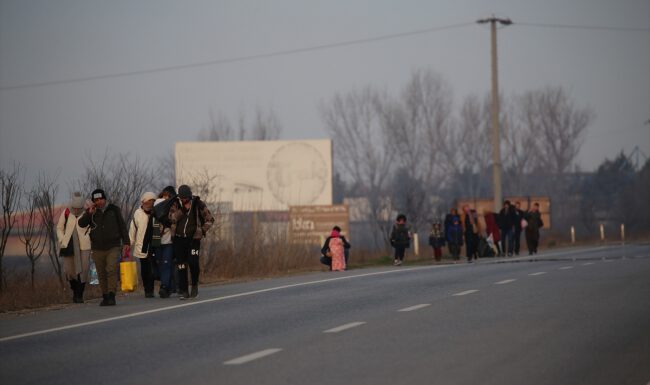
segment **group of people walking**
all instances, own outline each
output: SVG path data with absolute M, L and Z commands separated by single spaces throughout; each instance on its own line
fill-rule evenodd
M 180 185 L 177 195 L 174 186 L 166 186 L 159 195 L 149 191 L 142 194 L 140 204 L 128 226 L 123 218 L 120 207 L 108 202 L 105 190 L 95 189 L 85 204 L 81 193 L 74 193 L 68 208 L 63 211 L 57 224 L 57 235 L 65 273 L 73 293 L 73 302 L 82 304 L 85 286 L 89 279 L 90 258 L 95 264 L 102 295 L 100 306 L 111 306 L 116 304 L 119 260 L 135 257 L 140 261 L 140 272 L 146 298 L 153 298 L 155 280 L 160 279 L 159 296 L 166 299 L 176 291 L 180 299 L 197 297 L 200 270 L 199 255 L 201 240 L 215 221 L 206 204 L 197 196 L 193 195 L 189 185 Z
M 74 193 L 69 205 L 62 213 L 57 224 L 57 233 L 65 274 L 73 293 L 73 302 L 82 304 L 85 286 L 89 279 L 90 259 L 94 262 L 103 298 L 99 306 L 111 306 L 116 304 L 118 265 L 121 259 L 136 257 L 140 262 L 140 273 L 146 298 L 154 298 L 155 279 L 160 281 L 158 296 L 166 299 L 174 292 L 181 299 L 197 297 L 200 271 L 199 257 L 201 240 L 216 220 L 205 203 L 197 196 L 193 195 L 189 186 L 181 185 L 176 193 L 174 186 L 167 186 L 158 194 L 149 191 L 142 194 L 140 205 L 127 227 L 120 208 L 108 201 L 104 190 L 96 188 L 85 202 L 80 192 Z M 519 255 L 521 232 L 524 232 L 530 255 L 536 254 L 539 242 L 539 230 L 544 226 L 537 201 L 524 213 L 518 201 L 513 205 L 507 199 L 499 213 L 487 211 L 481 216 L 465 205 L 460 213 L 453 207 L 443 223 L 435 222 L 429 235 L 429 243 L 433 249 L 433 257 L 439 262 L 442 257 L 442 249 L 446 244 L 454 260 L 459 260 L 461 249 L 464 245 L 468 262 L 489 252 L 494 244 L 498 256 Z M 334 271 L 346 271 L 351 245 L 336 225 L 325 241 L 321 251 L 321 262 Z M 410 247 L 412 237 L 405 214 L 399 214 L 388 237 L 394 250 L 394 266 L 403 264 L 406 249 Z
M 532 255 L 537 253 L 541 228 L 544 226 L 539 209 L 539 203 L 534 202 L 528 211 L 521 210 L 520 201 L 513 204 L 507 199 L 499 213 L 485 211 L 482 216 L 468 206 L 464 206 L 460 214 L 456 208 L 452 208 L 445 218 L 444 227 L 438 222 L 434 223 L 429 238 L 429 243 L 434 251 L 434 258 L 440 262 L 442 248 L 446 243 L 454 260 L 459 260 L 461 249 L 464 245 L 468 263 L 480 256 L 508 256 L 519 255 L 521 234 L 524 231 L 529 254 Z

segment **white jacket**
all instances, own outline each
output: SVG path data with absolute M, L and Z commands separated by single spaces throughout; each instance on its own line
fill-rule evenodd
M 142 252 L 142 247 L 144 243 L 144 239 L 147 227 L 149 220 L 149 215 L 142 208 L 138 208 L 135 212 L 132 220 L 130 224 L 129 233 L 129 237 L 131 241 L 131 253 L 134 257 L 141 258 L 146 258 L 148 254 Z
M 67 246 L 72 238 L 73 232 L 76 229 L 79 238 L 80 246 L 80 250 L 91 250 L 91 243 L 88 228 L 80 227 L 78 224 L 78 218 L 70 211 L 67 222 L 66 224 L 65 213 L 67 209 L 64 209 L 61 214 L 56 227 L 59 250 Z

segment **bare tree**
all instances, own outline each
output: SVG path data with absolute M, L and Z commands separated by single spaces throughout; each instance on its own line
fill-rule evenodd
M 537 135 L 541 161 L 543 169 L 554 175 L 560 175 L 570 170 L 583 143 L 586 130 L 595 117 L 592 110 L 586 107 L 582 108 L 576 107 L 563 88 L 559 87 L 547 87 L 543 89 L 529 92 L 523 96 L 522 107 L 530 132 Z
M 511 194 L 529 194 L 536 188 L 531 176 L 536 172 L 542 169 L 541 154 L 538 137 L 528 123 L 531 110 L 526 104 L 531 100 L 526 98 L 514 98 L 506 105 L 502 102 L 503 110 L 507 111 L 503 119 L 502 141 L 504 149 L 502 154 L 504 165 L 504 172 L 509 190 Z
M 251 140 L 277 140 L 280 136 L 282 128 L 280 121 L 276 113 L 270 109 L 265 112 L 258 107 L 255 112 L 255 118 L 250 129 Z
M 8 239 L 16 222 L 16 211 L 20 204 L 20 194 L 22 185 L 21 174 L 21 169 L 18 164 L 14 164 L 12 170 L 8 170 L 0 169 L 0 199 L 2 207 L 2 222 L 0 222 L 1 229 L 0 250 L 0 292 L 6 287 L 6 281 L 5 272 L 3 268 L 3 259 Z
M 39 193 L 38 188 L 29 193 L 25 203 L 22 208 L 22 212 L 19 235 L 19 239 L 25 248 L 25 254 L 30 262 L 30 268 L 31 286 L 34 290 L 35 274 L 35 268 L 38 261 L 42 255 L 47 244 L 47 239 L 43 234 L 44 225 L 39 214 Z
M 154 171 L 155 192 L 162 191 L 163 188 L 167 186 L 176 186 L 175 154 L 173 150 L 165 155 L 160 156 L 155 162 Z
M 483 103 L 477 96 L 471 95 L 465 99 L 461 108 L 456 137 L 451 137 L 457 152 L 457 159 L 453 161 L 456 167 L 454 171 L 457 195 L 464 197 L 480 197 L 489 195 L 487 188 L 490 179 L 488 171 L 492 165 L 492 150 L 490 136 L 490 117 L 489 98 L 484 98 Z
M 58 175 L 50 176 L 42 172 L 38 179 L 37 185 L 30 199 L 34 200 L 39 213 L 42 227 L 42 231 L 46 241 L 46 249 L 53 269 L 59 279 L 59 283 L 63 286 L 64 282 L 64 272 L 58 254 L 58 246 L 56 231 L 55 211 L 54 207 L 58 190 L 58 185 L 54 182 L 58 179 Z
M 345 179 L 353 181 L 362 195 L 368 199 L 370 220 L 374 226 L 383 232 L 384 215 L 386 211 L 386 187 L 396 153 L 396 149 L 391 132 L 386 125 L 386 120 L 380 118 L 381 107 L 386 103 L 386 95 L 374 90 L 369 86 L 359 91 L 353 91 L 345 95 L 336 94 L 331 101 L 321 106 L 321 113 L 327 129 L 333 139 L 336 166 L 341 176 Z M 377 234 L 373 232 L 374 243 L 379 246 Z
M 409 217 L 409 221 L 415 231 L 430 218 L 432 211 L 431 195 L 436 193 L 434 186 L 438 186 L 434 181 L 440 181 L 444 175 L 441 160 L 443 153 L 437 150 L 445 147 L 445 139 L 450 135 L 452 96 L 451 89 L 445 80 L 438 74 L 432 71 L 415 71 L 403 92 L 401 100 L 394 105 L 384 105 L 380 112 L 384 123 L 392 134 L 399 154 L 396 158 L 399 169 L 394 190 L 401 198 L 394 201 Z
M 248 123 L 245 113 L 241 112 L 238 117 L 238 127 L 235 128 L 228 117 L 220 111 L 215 118 L 214 113 L 210 113 L 210 124 L 208 128 L 202 131 L 199 135 L 199 140 L 206 141 L 260 140 L 278 140 L 282 130 L 282 126 L 276 113 L 271 109 L 264 111 L 258 106 L 255 110 L 252 123 Z
M 221 112 L 218 113 L 216 117 L 210 111 L 210 123 L 208 128 L 200 132 L 199 136 L 199 140 L 204 141 L 228 141 L 235 140 L 236 134 L 227 116 Z
M 78 183 L 80 190 L 90 192 L 97 188 L 103 189 L 112 203 L 120 207 L 126 222 L 130 221 L 134 212 L 140 203 L 140 197 L 143 192 L 154 188 L 154 172 L 149 162 L 141 160 L 138 155 L 134 156 L 127 154 L 119 154 L 115 157 L 106 151 L 101 159 L 95 161 L 89 153 L 85 167 L 85 175 Z

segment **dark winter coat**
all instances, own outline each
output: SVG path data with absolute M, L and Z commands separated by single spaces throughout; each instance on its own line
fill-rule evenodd
M 329 250 L 329 246 L 330 240 L 334 237 L 331 236 L 327 237 L 321 250 L 321 254 L 326 257 Z M 344 253 L 347 255 L 351 246 L 349 242 L 347 240 L 343 235 L 341 235 L 337 238 L 340 238 L 342 240 L 344 248 Z
M 170 208 L 169 217 L 171 221 L 171 230 L 173 235 L 177 237 L 199 239 L 203 238 L 213 224 L 215 220 L 205 203 L 197 196 L 193 196 L 191 206 L 189 210 L 184 207 L 181 202 L 177 200 L 175 204 Z
M 517 232 L 521 232 L 521 220 L 525 218 L 524 213 L 523 211 L 515 208 L 513 209 L 514 215 L 514 223 L 515 231 Z
M 463 230 L 462 226 L 460 222 L 460 216 L 453 216 L 447 228 L 446 235 L 447 241 L 450 245 L 454 245 L 463 246 Z M 454 225 L 454 221 L 456 222 Z
M 441 229 L 437 229 L 433 228 L 429 235 L 429 245 L 434 248 L 441 248 L 445 245 L 446 241 L 444 233 Z
M 397 223 L 393 225 L 392 230 L 390 236 L 390 242 L 393 247 L 397 247 L 410 248 L 410 238 L 409 229 L 406 224 L 401 224 Z
M 108 250 L 115 247 L 120 247 L 124 245 L 130 245 L 130 240 L 120 208 L 118 206 L 108 203 L 103 210 L 98 208 L 93 215 L 86 210 L 78 220 L 79 227 L 90 226 L 91 249 L 95 250 Z
M 510 206 L 506 211 L 505 207 L 500 210 L 499 216 L 498 220 L 499 226 L 503 231 L 508 231 L 514 229 L 517 218 L 514 207 Z
M 534 233 L 538 233 L 540 228 L 544 226 L 543 222 L 541 218 L 541 215 L 539 211 L 535 211 L 537 212 L 530 212 L 526 213 L 525 218 L 526 219 L 528 223 L 526 228 L 526 232 Z

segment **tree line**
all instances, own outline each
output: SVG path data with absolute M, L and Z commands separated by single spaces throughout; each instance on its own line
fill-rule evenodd
M 414 231 L 427 231 L 430 222 L 441 217 L 459 199 L 492 198 L 492 181 L 491 111 L 489 95 L 468 95 L 456 107 L 451 86 L 441 75 L 429 70 L 415 71 L 399 93 L 395 94 L 370 86 L 337 94 L 319 104 L 323 123 L 333 142 L 334 154 L 334 193 L 336 204 L 346 197 L 364 198 L 367 202 L 367 237 L 377 249 L 385 248 L 394 213 L 405 213 Z M 650 213 L 644 200 L 650 187 L 650 162 L 637 168 L 623 152 L 614 160 L 605 160 L 595 173 L 583 173 L 576 167 L 576 159 L 595 114 L 590 108 L 578 105 L 562 86 L 549 86 L 506 97 L 502 95 L 500 117 L 504 196 L 547 196 L 551 198 L 554 227 L 561 231 L 570 226 L 580 226 L 588 233 L 597 232 L 595 222 L 627 223 L 630 232 L 647 231 L 650 226 Z M 0 256 L 0 289 L 6 285 L 3 257 L 9 236 L 16 229 L 30 261 L 33 281 L 35 263 L 44 255 L 48 257 L 54 271 L 63 285 L 62 267 L 57 255 L 54 206 L 59 192 L 57 177 L 42 173 L 30 191 L 25 191 L 21 165 L 0 169 L 0 198 L 2 205 Z M 138 205 L 142 191 L 160 191 L 165 185 L 175 185 L 174 156 L 170 154 L 154 161 L 127 154 L 112 154 L 107 151 L 99 158 L 86 156 L 83 175 L 68 187 L 68 193 L 103 188 L 113 202 L 122 208 L 124 218 L 129 221 Z M 199 134 L 198 140 L 278 140 L 283 127 L 275 111 L 257 108 L 251 120 L 241 113 L 235 124 L 224 114 L 210 115 L 210 125 Z M 196 180 L 194 184 L 198 192 L 207 197 L 207 181 Z M 21 213 L 22 222 L 16 227 L 17 213 Z

